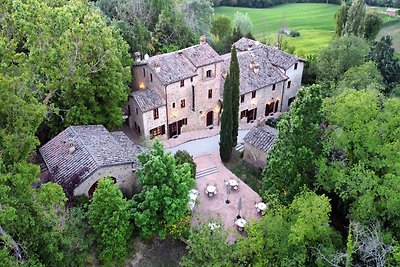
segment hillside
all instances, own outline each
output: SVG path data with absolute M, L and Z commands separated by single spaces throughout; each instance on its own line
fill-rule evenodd
M 253 34 L 258 39 L 268 38 L 273 43 L 276 39 L 276 34 L 278 30 L 282 25 L 289 29 L 299 31 L 301 35 L 298 39 L 289 37 L 287 39 L 290 45 L 295 45 L 297 53 L 304 54 L 313 54 L 320 48 L 326 46 L 332 38 L 335 29 L 334 20 L 334 16 L 339 6 L 328 4 L 301 3 L 299 4 L 290 4 L 278 6 L 271 8 L 257 9 L 251 8 L 229 7 L 219 7 L 214 9 L 216 14 L 224 14 L 232 19 L 236 11 L 248 13 L 253 23 Z

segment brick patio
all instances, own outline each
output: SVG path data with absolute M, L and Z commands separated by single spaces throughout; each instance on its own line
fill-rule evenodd
M 242 198 L 242 204 L 241 215 L 249 224 L 253 220 L 261 218 L 257 212 L 254 205 L 261 200 L 260 196 L 225 167 L 220 160 L 219 153 L 215 152 L 216 153 L 200 156 L 195 158 L 198 174 L 204 173 L 206 175 L 196 179 L 196 187 L 200 194 L 196 205 L 193 212 L 192 223 L 197 224 L 212 219 L 223 222 L 225 230 L 229 231 L 228 242 L 234 242 L 239 234 L 234 223 L 235 219 L 238 214 L 238 208 L 239 198 Z M 239 181 L 238 191 L 231 190 L 231 192 L 228 196 L 224 180 L 234 179 Z M 207 185 L 216 185 L 218 194 L 209 198 L 205 192 Z M 225 203 L 225 199 L 229 199 L 230 204 Z

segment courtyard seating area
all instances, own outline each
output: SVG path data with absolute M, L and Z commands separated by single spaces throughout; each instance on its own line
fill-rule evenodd
M 219 157 L 219 152 L 201 156 L 194 158 L 197 165 L 197 172 L 201 172 L 210 169 L 218 169 L 218 172 L 213 172 L 196 180 L 196 187 L 199 192 L 196 205 L 193 210 L 192 219 L 192 223 L 197 224 L 209 221 L 221 221 L 225 230 L 229 231 L 228 242 L 234 242 L 239 235 L 245 234 L 246 227 L 254 220 L 258 220 L 267 209 L 267 205 L 261 201 L 260 196 L 225 167 L 222 163 Z

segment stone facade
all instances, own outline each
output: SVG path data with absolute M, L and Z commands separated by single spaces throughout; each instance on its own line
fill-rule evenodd
M 81 195 L 85 195 L 89 196 L 89 192 L 91 187 L 95 185 L 101 178 L 112 177 L 116 179 L 116 182 L 124 194 L 131 195 L 139 192 L 139 186 L 137 182 L 137 178 L 135 174 L 135 170 L 132 168 L 132 164 L 125 164 L 121 165 L 109 166 L 100 168 L 86 178 L 86 180 L 77 187 L 74 191 L 75 196 Z
M 171 138 L 188 131 L 204 129 L 220 123 L 220 114 L 224 81 L 230 61 L 230 54 L 220 56 L 204 41 L 198 45 L 170 53 L 159 55 L 142 60 L 139 56 L 133 68 L 134 81 L 132 93 L 129 98 L 129 125 L 131 130 L 150 138 L 157 137 L 163 139 Z M 295 97 L 300 86 L 304 65 L 304 60 L 246 38 L 242 38 L 235 44 L 237 48 L 240 71 L 240 93 L 239 120 L 249 122 L 258 118 L 267 116 L 272 113 L 286 111 Z M 149 92 L 155 92 L 153 105 L 144 103 L 138 98 L 140 94 L 149 96 Z
M 243 160 L 249 164 L 259 169 L 264 169 L 264 168 L 266 164 L 267 153 L 261 150 L 250 144 L 245 142 L 244 145 Z

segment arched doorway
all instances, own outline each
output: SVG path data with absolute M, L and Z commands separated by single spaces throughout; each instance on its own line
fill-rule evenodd
M 275 108 L 274 112 L 277 112 L 279 108 L 279 100 L 277 100 L 275 104 Z
M 209 111 L 207 114 L 206 119 L 206 126 L 214 125 L 213 124 L 213 111 Z
M 88 193 L 88 197 L 91 198 L 92 198 L 94 193 L 98 186 L 98 180 L 89 188 Z M 117 182 L 115 177 L 109 177 L 114 181 L 112 182 L 117 183 Z

